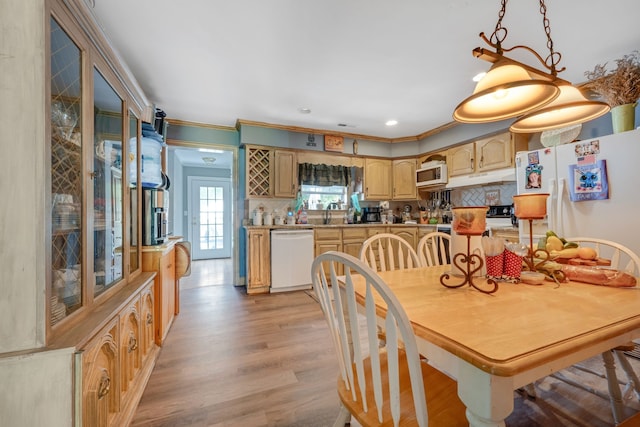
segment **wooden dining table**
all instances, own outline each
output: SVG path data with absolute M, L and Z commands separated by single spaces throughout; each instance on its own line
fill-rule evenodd
M 440 282 L 440 275 L 451 270 L 450 265 L 382 272 L 378 273 L 392 290 L 405 310 L 413 326 L 420 353 L 426 356 L 430 364 L 454 378 L 458 384 L 458 395 L 466 406 L 470 427 L 505 426 L 504 420 L 514 409 L 514 391 L 554 372 L 640 337 L 640 288 L 617 288 L 574 282 L 559 283 L 547 282 L 539 286 L 502 282 L 494 294 L 485 294 L 467 285 L 455 289 L 444 287 Z M 362 278 L 354 276 L 356 298 L 363 298 L 364 286 Z M 475 277 L 473 282 L 482 285 L 485 279 Z M 384 309 L 378 306 L 378 315 L 384 317 Z M 456 282 L 452 277 L 447 283 Z

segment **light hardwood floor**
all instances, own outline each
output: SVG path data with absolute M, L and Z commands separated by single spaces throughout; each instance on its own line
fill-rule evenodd
M 242 287 L 234 287 L 224 273 L 224 261 L 201 261 L 193 263 L 192 276 L 182 279 L 181 309 L 172 326 L 131 425 L 135 427 L 186 426 L 245 426 L 249 427 L 278 426 L 324 427 L 332 425 L 339 408 L 335 387 L 337 372 L 337 363 L 323 316 L 317 303 L 304 291 L 264 295 L 247 296 Z M 537 384 L 538 399 L 533 400 L 514 393 L 515 411 L 507 420 L 508 427 L 563 426 L 597 427 L 613 425 L 609 402 L 547 377 Z M 640 408 L 636 400 L 630 403 L 629 415 Z M 605 387 L 602 380 L 591 382 L 597 388 Z

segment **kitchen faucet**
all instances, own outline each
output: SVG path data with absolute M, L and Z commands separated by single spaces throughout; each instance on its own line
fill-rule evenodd
M 323 223 L 326 225 L 331 223 L 331 214 L 330 210 L 333 209 L 337 209 L 338 207 L 337 203 L 328 203 L 324 213 L 324 219 Z

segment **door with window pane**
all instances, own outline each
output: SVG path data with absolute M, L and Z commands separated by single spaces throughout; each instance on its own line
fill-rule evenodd
M 190 228 L 189 232 L 192 243 L 192 259 L 227 258 L 231 256 L 231 212 L 230 181 L 210 178 L 190 178 Z

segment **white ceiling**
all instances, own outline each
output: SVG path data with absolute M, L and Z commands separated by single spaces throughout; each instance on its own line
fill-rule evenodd
M 175 155 L 183 166 L 189 166 L 211 168 L 227 169 L 231 170 L 233 161 L 233 152 L 225 150 L 217 150 L 214 152 L 205 152 L 192 148 L 177 148 L 169 145 L 169 149 L 173 151 Z
M 411 137 L 447 124 L 456 105 L 473 91 L 472 76 L 489 68 L 489 63 L 472 57 L 471 50 L 477 46 L 487 47 L 477 35 L 481 32 L 492 34 L 500 6 L 499 0 L 397 1 L 367 0 L 276 0 L 268 1 L 226 0 L 87 0 L 108 37 L 131 70 L 147 97 L 173 119 L 234 127 L 237 119 L 388 138 Z M 610 62 L 640 47 L 640 3 L 636 0 L 547 0 L 547 11 L 555 50 L 563 55 L 560 64 L 568 69 L 558 75 L 574 83 L 584 82 L 584 73 L 599 63 Z M 509 31 L 504 47 L 527 44 L 544 56 L 548 53 L 538 1 L 509 2 L 503 24 Z M 521 50 L 509 55 L 539 69 L 537 59 Z M 384 123 L 391 118 L 399 121 L 396 127 L 387 127 Z M 311 114 L 299 113 L 300 108 L 311 108 Z

